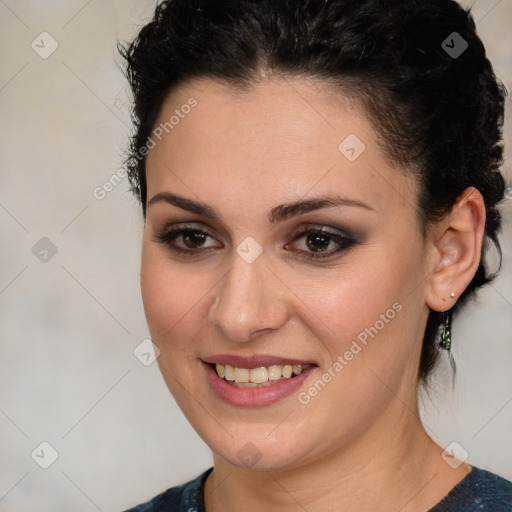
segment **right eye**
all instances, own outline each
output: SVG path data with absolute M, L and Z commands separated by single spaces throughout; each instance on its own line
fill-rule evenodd
M 173 252 L 189 257 L 194 257 L 204 252 L 203 248 L 204 244 L 208 237 L 213 238 L 208 232 L 195 228 L 186 228 L 181 227 L 166 230 L 163 232 L 155 235 L 155 241 L 163 244 Z M 183 245 L 179 245 L 178 241 L 181 241 Z

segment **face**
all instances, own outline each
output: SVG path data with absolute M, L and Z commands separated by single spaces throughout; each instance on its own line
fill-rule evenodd
M 374 129 L 355 102 L 308 78 L 268 79 L 242 93 L 212 80 L 196 80 L 173 92 L 164 103 L 155 126 L 147 160 L 148 207 L 143 240 L 141 283 L 145 311 L 153 342 L 160 350 L 158 362 L 167 386 L 191 424 L 217 456 L 234 465 L 265 469 L 291 468 L 350 449 L 361 439 L 379 440 L 393 432 L 404 417 L 404 401 L 415 402 L 421 342 L 428 311 L 421 282 L 428 272 L 424 254 L 424 243 L 415 212 L 416 192 L 414 181 L 385 161 Z M 220 363 L 219 371 L 231 382 L 218 376 L 212 363 Z

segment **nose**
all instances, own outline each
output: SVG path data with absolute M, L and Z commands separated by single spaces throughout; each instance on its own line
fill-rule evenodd
M 220 283 L 214 302 L 210 308 L 208 318 L 222 334 L 227 339 L 238 342 L 250 341 L 260 335 L 278 329 L 287 322 L 288 314 L 286 300 L 282 295 L 286 289 L 276 275 L 268 267 L 263 253 L 255 261 L 248 263 L 234 252 L 232 266 Z

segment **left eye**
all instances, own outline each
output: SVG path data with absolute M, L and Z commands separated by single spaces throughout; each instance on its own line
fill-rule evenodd
M 293 252 L 298 252 L 303 253 L 304 257 L 312 259 L 326 258 L 347 250 L 355 244 L 354 238 L 349 235 L 327 231 L 322 228 L 308 228 L 294 236 L 293 242 L 301 238 L 305 238 L 306 247 L 313 252 L 292 249 Z M 327 248 L 332 244 L 337 245 L 339 248 L 327 251 Z
M 305 246 L 310 250 L 292 249 L 291 252 L 300 253 L 305 257 L 311 259 L 316 259 L 330 257 L 337 253 L 347 250 L 355 244 L 355 240 L 350 235 L 339 233 L 335 233 L 318 228 L 308 228 L 293 236 L 293 242 L 305 237 Z M 214 238 L 207 232 L 202 230 L 190 228 L 178 228 L 168 230 L 160 234 L 155 235 L 155 240 L 165 245 L 173 252 L 187 256 L 196 256 L 205 249 L 204 244 L 208 238 Z M 331 244 L 337 245 L 338 249 L 327 250 Z M 178 245 L 178 239 L 180 239 L 183 245 Z M 211 248 L 215 246 L 207 246 L 207 248 Z

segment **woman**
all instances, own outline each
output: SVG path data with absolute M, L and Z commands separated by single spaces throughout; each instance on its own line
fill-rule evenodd
M 487 242 L 497 243 L 500 217 L 496 207 L 504 194 L 501 135 L 505 89 L 496 79 L 471 16 L 452 0 L 215 0 L 172 0 L 163 2 L 132 44 L 122 49 L 134 95 L 136 129 L 128 161 L 131 183 L 142 204 L 145 221 L 142 253 L 141 286 L 147 320 L 164 380 L 189 422 L 213 451 L 214 466 L 186 485 L 170 489 L 132 511 L 300 510 L 399 511 L 511 510 L 512 483 L 466 463 L 433 442 L 418 417 L 417 386 L 428 383 L 441 353 L 450 354 L 452 316 L 493 276 L 483 258 Z

